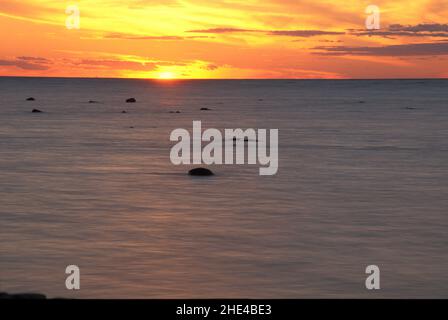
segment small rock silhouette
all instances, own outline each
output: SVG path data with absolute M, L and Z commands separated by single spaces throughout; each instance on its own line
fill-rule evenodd
M 100 103 L 97 101 L 93 100 L 89 100 L 88 103 Z
M 124 110 L 120 113 L 125 114 L 128 112 L 125 110 Z
M 25 100 L 27 101 L 35 101 L 35 98 L 31 97 L 30 97 Z
M 248 137 L 244 137 L 244 142 L 248 142 L 249 140 L 249 138 Z M 235 137 L 233 137 L 233 140 L 235 143 L 238 139 Z M 251 140 L 253 141 L 258 142 L 258 139 L 254 139 L 256 140 Z
M 200 108 L 201 111 L 208 111 L 212 109 L 205 107 Z
M 210 170 L 205 168 L 204 168 L 194 168 L 189 171 L 188 174 L 192 176 L 211 176 L 215 174 Z
M 38 109 L 34 109 L 33 108 L 32 113 L 42 113 L 42 111 Z
M 130 98 L 126 100 L 126 103 L 135 103 L 136 101 L 136 99 L 134 98 Z

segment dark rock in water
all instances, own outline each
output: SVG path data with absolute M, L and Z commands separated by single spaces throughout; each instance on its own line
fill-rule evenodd
M 0 299 L 23 299 L 21 300 L 28 299 L 46 299 L 46 296 L 42 294 L 36 293 L 29 293 L 13 294 L 9 294 L 4 292 L 0 292 Z
M 244 142 L 249 142 L 249 138 L 248 137 L 244 137 Z M 233 141 L 236 142 L 237 140 L 237 138 L 235 137 L 233 137 Z M 251 140 L 253 141 L 258 142 L 258 139 L 254 139 L 256 140 Z
M 189 171 L 188 174 L 192 176 L 211 176 L 215 174 L 210 170 L 205 168 L 204 168 L 194 168 Z
M 88 103 L 100 103 L 97 101 L 93 100 L 89 100 Z
M 34 109 L 33 108 L 32 113 L 42 113 L 42 111 L 38 109 Z
M 135 127 L 133 126 L 128 127 L 132 129 Z
M 35 101 L 35 98 L 31 97 L 30 97 L 25 100 L 27 101 Z
M 174 113 L 178 114 L 182 112 L 179 111 L 169 111 L 169 113 L 174 114 Z
M 200 108 L 201 111 L 208 111 L 212 109 L 205 107 Z
M 120 113 L 125 114 L 128 112 L 125 110 L 124 110 Z
M 126 103 L 135 103 L 136 101 L 136 99 L 134 98 L 130 98 L 126 100 Z

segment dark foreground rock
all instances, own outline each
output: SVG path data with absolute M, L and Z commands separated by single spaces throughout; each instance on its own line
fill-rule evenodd
M 134 98 L 130 98 L 126 100 L 126 103 L 135 103 L 136 101 L 136 99 Z
M 42 113 L 42 111 L 38 109 L 34 109 L 33 108 L 32 113 Z
M 209 111 L 212 109 L 205 107 L 200 108 L 201 111 Z
M 177 114 L 182 112 L 179 111 L 170 111 L 168 112 L 173 114 L 176 113 Z
M 188 174 L 192 176 L 211 176 L 215 174 L 210 170 L 205 168 L 204 168 L 194 168 L 189 171 Z
M 25 100 L 27 101 L 35 101 L 35 98 L 34 97 L 30 97 Z
M 95 103 L 100 103 L 98 101 L 94 100 L 89 100 L 88 103 L 92 103 L 90 104 Z
M 27 293 L 13 294 L 9 294 L 4 292 L 0 292 L 0 299 L 42 299 L 46 299 L 46 296 L 42 294 L 38 293 Z

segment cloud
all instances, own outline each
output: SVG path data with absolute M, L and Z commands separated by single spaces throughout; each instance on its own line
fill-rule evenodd
M 203 69 L 210 71 L 211 71 L 215 70 L 219 68 L 219 66 L 214 64 L 209 64 L 203 67 Z
M 339 46 L 321 46 L 312 48 L 320 51 L 314 54 L 327 55 L 351 55 L 374 56 L 425 56 L 448 55 L 448 42 L 437 42 L 435 43 L 426 43 L 410 44 L 394 45 L 375 47 L 361 47 Z
M 407 26 L 399 24 L 393 24 L 389 26 L 389 30 L 396 31 L 400 31 L 421 32 L 448 32 L 448 24 L 444 24 L 435 23 L 431 24 L 418 24 L 413 26 L 411 25 L 407 25 Z
M 169 40 L 173 41 L 178 40 L 183 40 L 184 38 L 185 37 L 177 36 L 146 36 L 136 35 L 117 33 L 109 33 L 104 36 L 104 38 L 112 39 L 116 39 L 137 40 Z
M 9 66 L 14 67 L 25 70 L 45 70 L 49 69 L 48 65 L 47 65 L 50 61 L 44 58 L 36 57 L 27 57 L 23 56 L 21 57 L 16 57 L 15 59 L 9 60 L 0 60 L 0 66 L 4 66 L 8 67 Z
M 211 28 L 209 29 L 205 29 L 189 30 L 186 32 L 197 33 L 211 33 L 215 34 L 232 33 L 254 32 L 260 32 L 262 31 L 246 29 L 234 28 Z
M 150 71 L 153 70 L 157 67 L 157 63 L 151 62 L 125 61 L 127 60 L 100 59 L 84 59 L 80 61 L 74 61 L 73 64 L 87 68 L 96 67 L 101 68 L 125 70 Z
M 133 34 L 115 33 L 109 33 L 105 35 L 104 34 L 103 38 L 108 39 L 113 39 L 136 40 L 153 40 L 158 41 L 156 40 L 165 41 L 179 41 L 193 39 L 191 40 L 198 39 L 203 39 L 214 38 L 212 37 L 203 35 L 189 36 L 183 37 L 185 36 L 167 36 L 169 35 L 161 36 L 138 35 Z
M 272 31 L 266 32 L 270 35 L 286 36 L 299 37 L 311 37 L 325 35 L 341 35 L 346 33 L 344 32 L 323 31 L 321 30 L 282 30 L 280 31 Z
M 215 37 L 211 36 L 189 36 L 185 37 L 185 39 L 212 39 Z
M 24 56 L 18 56 L 20 57 L 16 57 L 16 59 L 24 61 L 29 61 L 37 63 L 50 63 L 50 60 L 47 59 L 42 57 L 38 57 Z
M 395 36 L 420 37 L 448 37 L 448 24 L 431 23 L 433 24 L 402 25 L 400 24 L 393 24 L 389 26 L 384 30 L 377 30 L 353 29 L 349 30 L 353 35 L 360 36 L 379 36 L 389 38 Z
M 331 43 L 339 43 L 343 41 L 339 40 L 332 40 L 324 39 L 322 40 L 318 40 L 318 42 Z M 297 41 L 299 41 L 298 39 Z
M 229 28 L 211 28 L 209 29 L 189 30 L 186 32 L 197 33 L 211 33 L 215 34 L 238 33 L 263 33 L 267 35 L 279 36 L 302 37 L 311 37 L 325 35 L 341 35 L 346 33 L 344 32 L 340 32 L 320 30 L 255 30 L 251 29 Z

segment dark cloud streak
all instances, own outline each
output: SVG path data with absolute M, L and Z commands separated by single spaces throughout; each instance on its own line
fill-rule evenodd
M 255 32 L 261 32 L 263 31 L 259 30 L 241 29 L 239 28 L 212 28 L 208 29 L 205 29 L 189 30 L 185 32 L 196 33 L 208 33 L 217 34 L 232 33 L 236 33 Z
M 47 65 L 50 61 L 44 58 L 36 57 L 27 57 L 24 56 L 20 57 L 16 57 L 15 59 L 11 60 L 0 60 L 0 66 L 4 66 L 9 67 L 7 66 L 16 67 L 25 70 L 46 70 L 50 68 Z
M 189 30 L 185 32 L 198 33 L 226 34 L 229 33 L 263 33 L 267 35 L 276 36 L 304 37 L 310 37 L 326 35 L 342 35 L 346 32 L 340 32 L 320 30 L 253 30 L 249 29 L 229 28 L 210 28 L 212 29 L 207 29 Z
M 379 36 L 389 38 L 396 36 L 417 37 L 444 37 L 448 38 L 448 24 L 425 24 L 409 25 L 393 24 L 382 30 L 376 30 L 354 29 L 348 30 L 352 34 L 358 36 Z
M 175 36 L 149 36 L 131 35 L 119 33 L 109 33 L 104 36 L 104 38 L 111 39 L 115 39 L 136 40 L 183 40 L 184 38 L 185 37 Z
M 368 56 L 427 56 L 448 55 L 448 43 L 442 42 L 437 42 L 435 43 L 427 43 L 411 44 L 393 45 L 377 47 L 360 47 L 338 46 L 322 46 L 314 47 L 314 49 L 319 51 L 314 54 L 337 56 L 349 55 Z
M 269 31 L 268 34 L 271 35 L 283 36 L 302 37 L 309 37 L 325 35 L 342 35 L 346 33 L 344 32 L 323 31 L 319 30 L 286 30 L 284 31 Z

